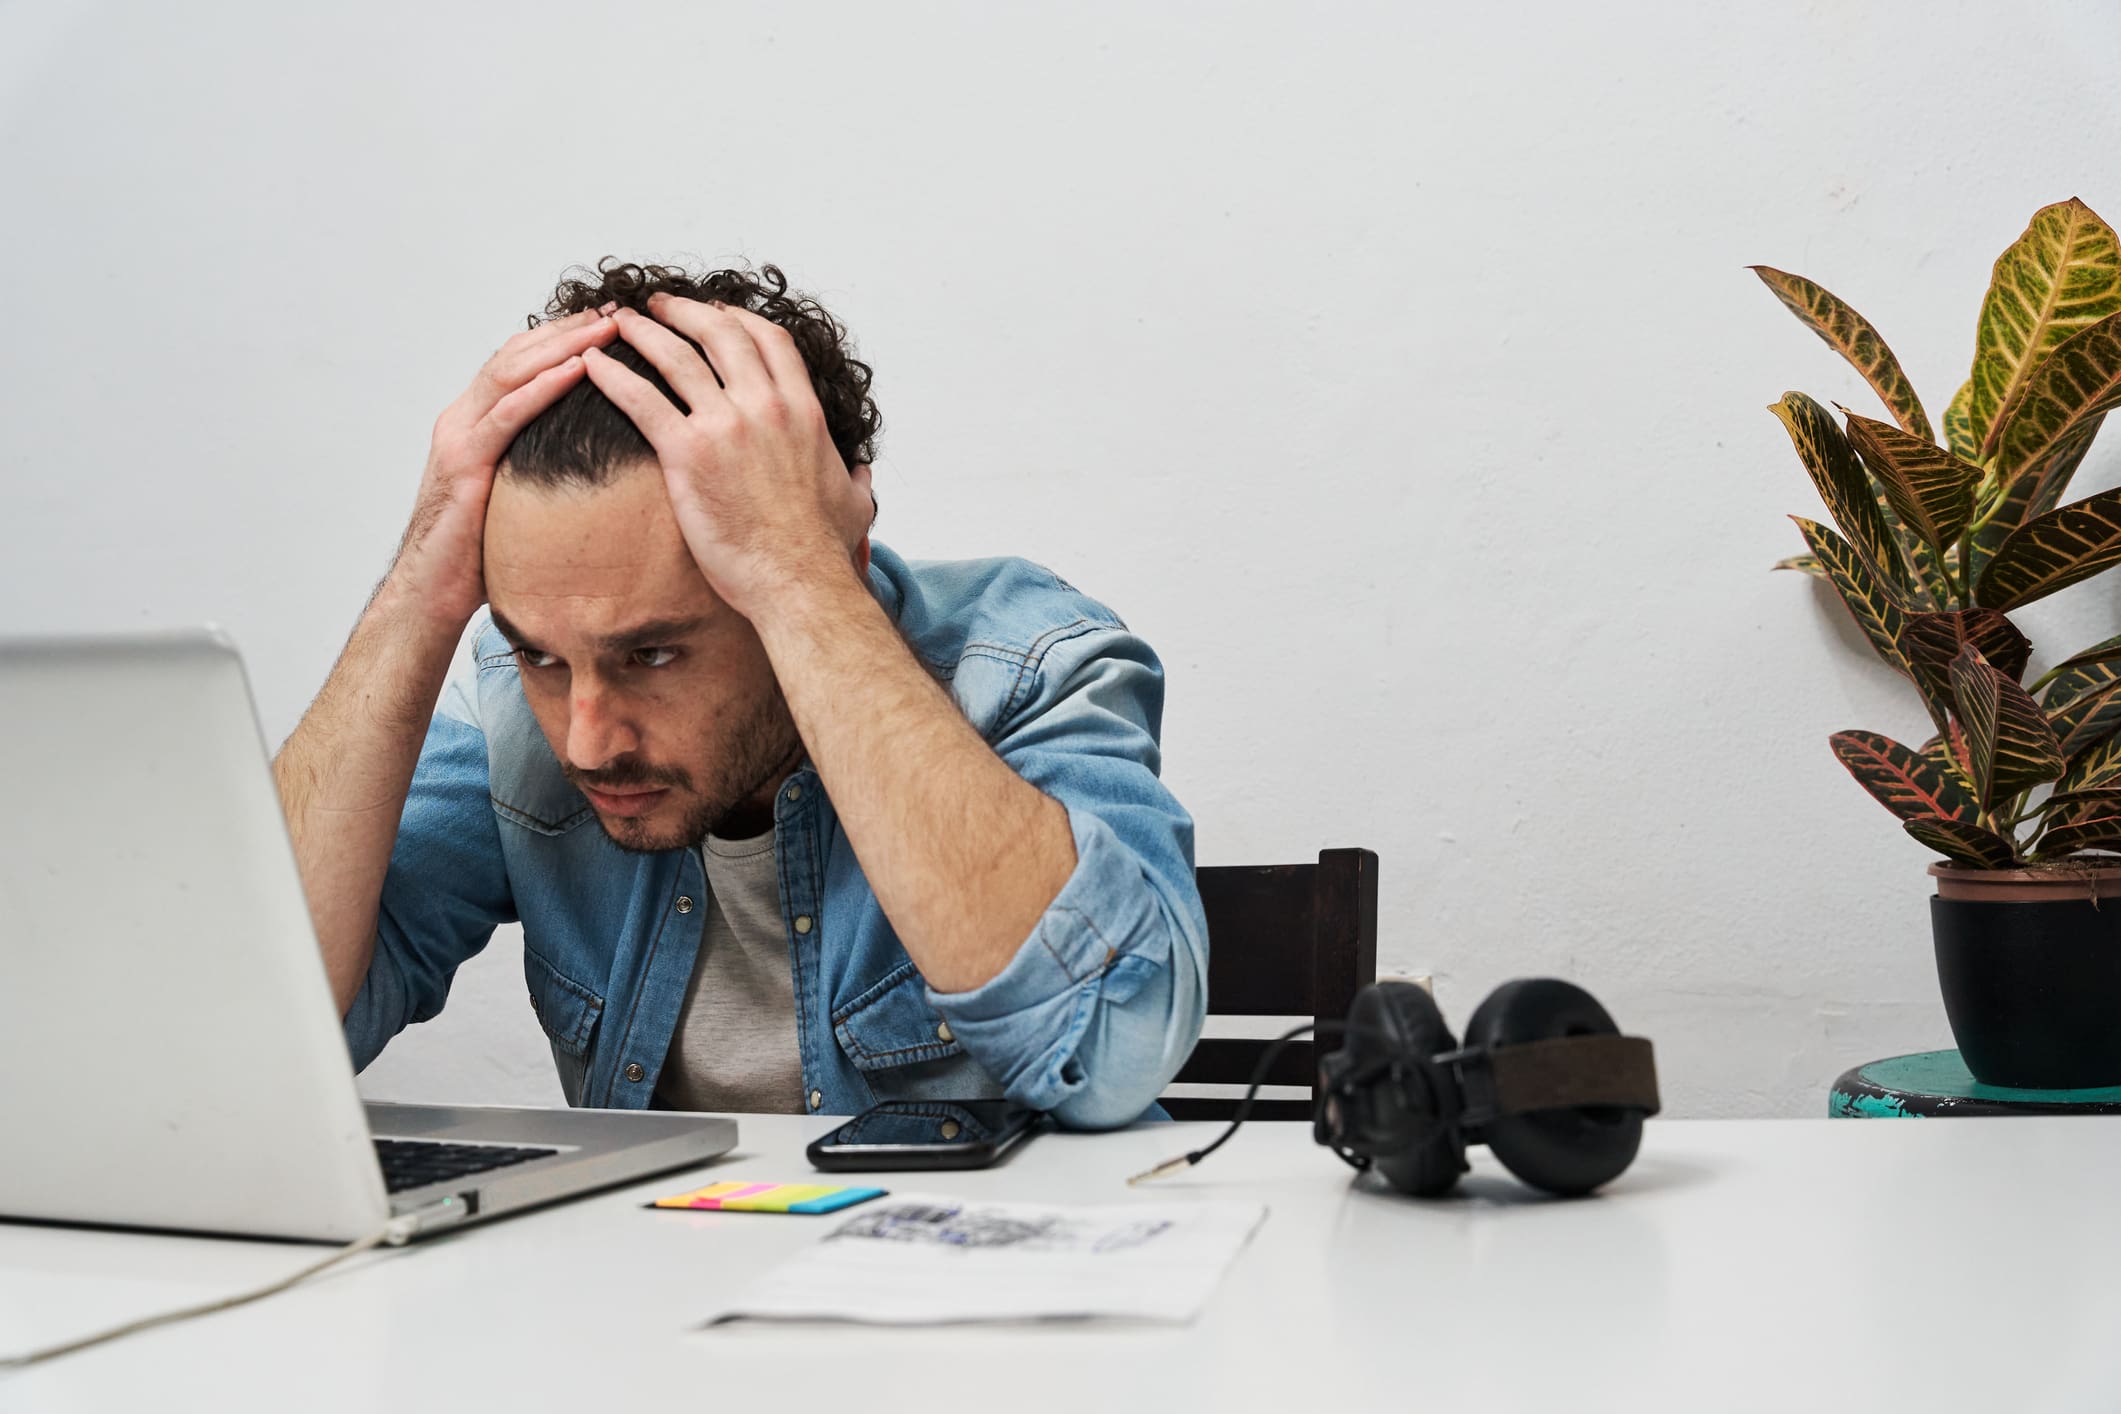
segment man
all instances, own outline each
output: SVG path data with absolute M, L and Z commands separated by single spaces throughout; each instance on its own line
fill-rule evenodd
M 356 1064 L 364 1067 L 400 1028 L 439 1013 L 455 970 L 502 922 L 522 921 L 529 993 L 573 1105 L 854 1113 L 887 1099 L 1011 1098 L 1088 1128 L 1140 1117 L 1195 1044 L 1203 1015 L 1207 938 L 1192 871 L 1191 819 L 1158 781 L 1161 665 L 1113 613 L 1037 566 L 1016 560 L 911 565 L 868 539 L 875 406 L 840 325 L 772 268 L 706 274 L 609 263 L 561 286 L 542 321 L 508 341 L 438 421 L 415 511 L 394 563 L 275 769 L 319 940 Z M 469 674 L 443 686 L 465 627 L 486 604 Z

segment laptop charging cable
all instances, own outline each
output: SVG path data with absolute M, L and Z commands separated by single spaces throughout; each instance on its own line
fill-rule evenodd
M 154 1328 L 242 1306 L 279 1293 L 358 1254 L 380 1246 L 400 1247 L 444 1214 L 440 1203 L 429 1208 L 398 1216 L 382 1228 L 285 1277 L 264 1286 L 237 1295 L 140 1318 L 100 1332 L 15 1355 L 0 1356 L 0 1370 L 23 1368 Z M 450 1198 L 444 1203 L 462 1206 L 462 1199 Z

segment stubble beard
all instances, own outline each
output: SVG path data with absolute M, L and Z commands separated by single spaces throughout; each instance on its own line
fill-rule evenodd
M 776 691 L 709 746 L 707 778 L 696 786 L 691 773 L 680 767 L 625 767 L 597 772 L 593 783 L 603 786 L 663 785 L 694 796 L 678 826 L 659 830 L 648 821 L 597 817 L 599 825 L 614 845 L 627 853 L 650 854 L 697 847 L 738 809 L 799 763 L 802 748 L 784 698 Z

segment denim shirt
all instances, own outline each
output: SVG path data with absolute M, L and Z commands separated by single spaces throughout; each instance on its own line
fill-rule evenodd
M 1158 657 L 1109 610 L 1038 566 L 1018 559 L 912 563 L 873 545 L 870 587 L 911 647 L 1002 761 L 1066 808 L 1078 857 L 1073 873 L 1001 973 L 973 990 L 944 994 L 927 986 L 879 906 L 815 770 L 807 763 L 782 785 L 775 804 L 775 848 L 807 1107 L 814 1112 L 853 1114 L 881 1101 L 1008 1097 L 1080 1128 L 1115 1126 L 1141 1117 L 1193 1048 L 1203 1021 L 1208 939 L 1193 872 L 1192 820 L 1158 779 L 1162 673 Z M 703 933 L 708 885 L 697 849 L 630 855 L 609 842 L 585 798 L 565 778 L 525 699 L 514 657 L 489 620 L 474 636 L 475 677 L 453 681 L 426 734 L 383 888 L 373 963 L 344 1023 L 356 1067 L 365 1067 L 399 1029 L 440 1013 L 454 972 L 503 922 L 523 923 L 525 980 L 570 1105 L 647 1108 L 675 1031 Z

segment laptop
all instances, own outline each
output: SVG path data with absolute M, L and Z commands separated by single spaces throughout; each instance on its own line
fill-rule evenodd
M 734 1121 L 665 1111 L 539 1110 L 362 1103 L 324 970 L 241 658 L 225 637 L 211 629 L 119 637 L 0 641 L 0 740 L 7 754 L 5 810 L 0 810 L 0 1135 L 0 1218 L 352 1243 L 390 1226 L 398 1241 L 707 1161 L 736 1145 Z

